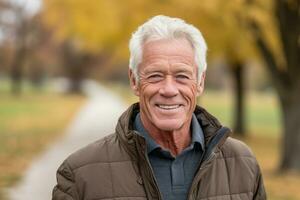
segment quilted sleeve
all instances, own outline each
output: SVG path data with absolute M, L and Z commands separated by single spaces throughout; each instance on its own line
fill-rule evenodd
M 265 200 L 267 199 L 265 190 L 263 180 L 263 179 L 259 166 L 258 168 L 258 172 L 256 186 L 254 193 L 254 198 L 252 199 L 257 200 Z
M 79 196 L 76 190 L 75 184 L 74 175 L 71 169 L 67 163 L 67 161 L 64 161 L 57 171 L 57 176 L 56 174 L 57 180 L 57 184 L 54 188 L 52 192 L 52 200 L 79 200 Z

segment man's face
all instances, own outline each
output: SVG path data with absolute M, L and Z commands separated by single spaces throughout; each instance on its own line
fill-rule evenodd
M 130 76 L 131 86 L 137 96 L 139 96 L 140 102 L 140 110 L 142 122 L 147 129 L 155 129 L 161 131 L 171 131 L 180 130 L 181 128 L 190 126 L 191 118 L 196 105 L 196 97 L 202 93 L 203 90 L 204 74 L 198 84 L 197 82 L 197 68 L 195 62 L 194 50 L 190 44 L 186 39 L 163 39 L 161 40 L 147 42 L 143 47 L 143 53 L 142 62 L 139 66 L 138 74 L 140 78 L 138 84 L 131 71 Z M 151 132 L 153 130 L 147 130 Z

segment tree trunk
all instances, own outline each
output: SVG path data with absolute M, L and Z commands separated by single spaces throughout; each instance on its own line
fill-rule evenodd
M 82 89 L 82 83 L 83 77 L 70 77 L 70 86 L 68 90 L 68 93 L 73 94 L 81 94 L 83 92 Z
M 26 45 L 27 29 L 27 22 L 22 18 L 21 11 L 20 14 L 19 18 L 18 16 L 19 24 L 17 24 L 16 32 L 15 47 L 15 53 L 11 67 L 11 83 L 12 81 L 11 90 L 12 94 L 16 95 L 20 95 L 22 89 L 22 85 L 23 67 L 26 57 L 27 49 Z
M 300 105 L 299 101 L 300 97 L 300 91 L 295 90 L 289 92 L 293 93 L 287 97 L 281 98 L 282 120 L 283 124 L 283 128 L 284 134 L 282 144 L 282 153 L 280 167 L 281 170 L 286 170 L 290 169 L 299 170 L 300 168 L 300 158 L 299 154 L 300 150 Z
M 70 81 L 70 85 L 68 93 L 76 93 L 81 94 L 82 92 L 82 88 L 81 86 L 83 81 L 85 77 L 85 72 L 86 68 L 85 67 L 85 63 L 80 59 L 80 55 L 77 55 L 77 58 L 74 58 L 73 61 L 69 61 L 70 66 L 68 67 L 66 67 L 68 76 Z M 75 61 L 77 62 L 72 62 Z
M 86 54 L 82 52 L 80 52 L 72 42 L 73 41 L 66 41 L 63 45 L 63 50 L 62 59 L 64 66 L 66 74 L 70 81 L 70 87 L 69 87 L 67 92 L 70 93 L 82 93 L 82 90 L 81 85 L 86 76 L 86 72 L 88 68 L 89 62 L 88 58 L 88 54 Z
M 233 124 L 234 129 L 234 133 L 240 136 L 245 136 L 245 119 L 244 114 L 245 116 L 244 107 L 244 77 L 243 75 L 244 67 L 241 63 L 237 62 L 232 67 L 232 70 L 235 83 L 235 89 L 234 91 L 235 95 L 235 99 L 234 118 L 234 126 Z
M 16 96 L 20 95 L 22 90 L 22 69 L 20 65 L 16 65 L 12 67 L 11 76 L 11 93 Z
M 276 10 L 275 14 L 278 20 L 278 26 L 280 33 L 280 38 L 282 43 L 286 64 L 286 75 L 281 77 L 289 81 L 281 81 L 281 88 L 277 87 L 278 95 L 279 93 L 282 111 L 283 127 L 284 134 L 280 167 L 281 170 L 287 170 L 291 169 L 300 171 L 300 157 L 299 155 L 300 149 L 300 82 L 299 78 L 300 72 L 299 61 L 300 63 L 300 52 L 299 37 L 300 31 L 299 27 L 300 21 L 300 12 L 299 14 L 300 4 L 299 0 L 286 1 L 282 0 L 277 0 L 275 6 Z
M 11 90 L 12 94 L 16 95 L 20 95 L 22 90 L 22 82 L 23 70 L 23 66 L 25 58 L 25 48 L 26 47 L 22 46 L 17 49 L 16 51 L 16 55 L 14 58 L 13 64 L 11 66 Z

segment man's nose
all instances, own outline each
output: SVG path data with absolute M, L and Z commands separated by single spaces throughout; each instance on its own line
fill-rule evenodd
M 175 96 L 179 93 L 178 89 L 176 85 L 176 83 L 172 76 L 167 76 L 163 82 L 162 81 L 162 85 L 159 91 L 159 93 L 163 96 L 167 97 L 171 97 Z

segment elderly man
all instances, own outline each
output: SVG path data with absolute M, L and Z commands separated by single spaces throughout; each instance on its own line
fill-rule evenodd
M 98 200 L 102 199 L 135 200 L 149 199 L 180 200 L 189 199 L 230 200 L 266 199 L 261 172 L 255 158 L 248 147 L 239 141 L 229 137 L 230 130 L 222 126 L 217 119 L 202 108 L 196 105 L 196 98 L 203 93 L 206 67 L 206 44 L 199 30 L 180 19 L 157 15 L 139 27 L 130 40 L 130 63 L 129 76 L 132 90 L 139 98 L 139 102 L 129 107 L 120 118 L 114 134 L 108 136 L 78 151 L 65 160 L 58 170 L 57 175 L 58 183 L 53 191 L 53 200 L 84 200 Z

